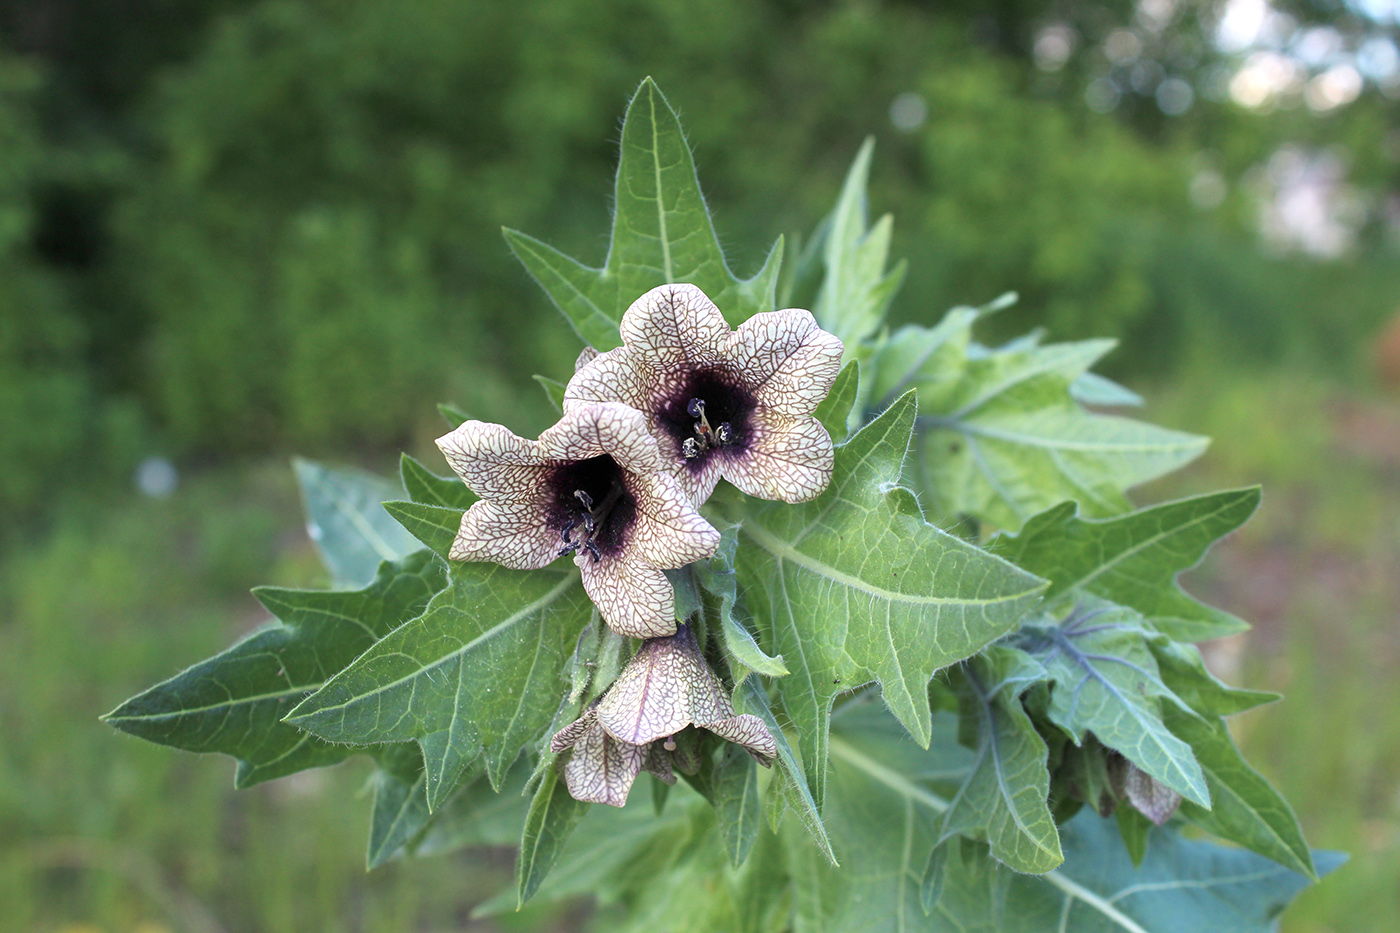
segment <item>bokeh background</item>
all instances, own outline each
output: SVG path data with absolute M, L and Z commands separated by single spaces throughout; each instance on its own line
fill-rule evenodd
M 480 852 L 363 872 L 366 761 L 233 792 L 231 762 L 144 745 L 96 721 L 123 698 L 226 646 L 264 620 L 248 587 L 325 583 L 302 527 L 288 458 L 295 453 L 392 471 L 401 447 L 432 460 L 439 400 L 531 433 L 549 420 L 531 373 L 563 376 L 579 346 L 499 237 L 505 223 L 601 264 L 620 115 L 639 79 L 653 74 L 685 121 L 722 239 L 741 273 L 753 272 L 776 234 L 803 235 L 825 214 L 863 137 L 877 138 L 871 208 L 895 213 L 895 255 L 911 262 L 894 317 L 932 322 L 950 306 L 1019 291 L 1021 303 L 989 322 L 988 341 L 1044 326 L 1051 338 L 1122 337 L 1105 371 L 1150 398 L 1146 418 L 1217 438 L 1198 465 L 1141 491 L 1140 502 L 1262 481 L 1261 513 L 1188 578 L 1188 587 L 1257 624 L 1252 633 L 1209 647 L 1213 666 L 1238 684 L 1283 691 L 1287 699 L 1234 722 L 1247 755 L 1293 800 L 1314 845 L 1349 850 L 1353 861 L 1300 899 L 1285 931 L 1393 931 L 1400 905 L 1400 6 L 1393 0 L 905 0 L 560 0 L 8 0 L 0 8 L 0 930 L 80 932 L 578 929 L 587 905 L 472 921 L 469 908 L 509 878 L 510 852 Z

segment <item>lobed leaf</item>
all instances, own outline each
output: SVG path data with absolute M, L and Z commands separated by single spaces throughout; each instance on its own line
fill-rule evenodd
M 937 328 L 903 328 L 893 346 L 877 354 L 871 397 L 909 385 L 919 388 L 921 411 L 916 473 L 933 512 L 945 516 L 969 514 L 1002 528 L 1015 529 L 1032 515 L 1064 500 L 1078 500 L 1087 515 L 1112 516 L 1129 508 L 1124 490 L 1177 468 L 1202 453 L 1206 439 L 1123 418 L 1087 412 L 1072 396 L 1070 388 L 1115 342 L 1104 340 L 1044 345 L 1031 338 L 988 351 L 971 343 L 970 328 L 985 311 L 954 309 Z
M 928 681 L 936 670 L 970 656 L 1013 628 L 1044 587 L 1043 581 L 923 521 L 915 497 L 897 484 L 916 414 L 912 394 L 908 394 L 836 451 L 833 479 L 824 495 L 804 504 L 766 503 L 750 506 L 743 515 L 736 568 L 753 612 L 792 672 L 778 683 L 783 704 L 803 743 L 808 782 L 820 804 L 825 777 L 829 712 L 835 695 L 874 680 L 881 682 L 886 703 L 921 745 L 929 743 Z
M 438 476 L 413 457 L 405 453 L 401 455 L 400 478 L 410 500 L 416 503 L 425 504 L 465 511 L 477 498 L 461 479 L 455 476 Z
M 517 904 L 521 906 L 532 897 L 556 863 L 565 845 L 590 805 L 573 799 L 554 767 L 544 769 L 541 781 L 534 794 L 524 823 L 516 869 Z
M 417 549 L 417 543 L 380 507 L 383 500 L 399 498 L 402 491 L 392 482 L 358 469 L 328 466 L 296 457 L 293 462 L 307 518 L 307 531 L 336 583 L 348 587 L 363 586 L 373 580 L 381 561 L 398 559 Z
M 790 863 L 794 886 L 794 928 L 838 933 L 912 931 L 1014 933 L 1066 930 L 1088 933 L 1179 933 L 1202 930 L 1259 933 L 1273 930 L 1276 916 L 1309 880 L 1249 852 L 1200 841 L 1187 841 L 1169 827 L 1154 828 L 1141 867 L 1135 869 L 1114 825 L 1087 810 L 1060 828 L 1064 864 L 1038 876 L 1017 873 L 1000 865 L 984 846 L 952 840 L 935 853 L 936 827 L 951 803 L 937 787 L 969 765 L 966 750 L 955 745 L 955 719 L 941 712 L 935 719 L 936 740 L 926 752 L 911 744 L 874 703 L 850 703 L 833 720 L 832 784 L 826 813 L 844 865 L 838 872 L 812 860 Z M 927 914 L 921 902 L 926 865 L 934 855 L 934 902 Z M 1341 861 L 1331 854 L 1319 860 L 1325 872 Z M 790 860 L 802 853 L 789 847 Z
M 821 327 L 841 339 L 845 345 L 845 359 L 852 359 L 860 342 L 880 328 L 890 303 L 903 281 L 907 265 L 906 261 L 900 261 L 892 271 L 886 272 L 893 222 L 892 215 L 886 214 L 872 227 L 868 224 L 866 192 L 875 140 L 869 136 L 862 145 L 848 173 L 833 211 L 821 226 L 824 232 L 822 254 L 824 275 L 812 311 Z
M 484 754 L 487 774 L 497 787 L 525 744 L 537 739 L 550 723 L 565 687 L 564 671 L 580 631 L 593 614 L 575 571 L 515 571 L 491 564 L 454 564 L 451 584 L 431 601 L 423 614 L 390 633 L 293 710 L 286 720 L 331 742 L 368 743 L 416 740 L 424 752 L 429 802 L 436 808 L 478 753 Z
M 695 284 L 713 300 L 733 325 L 759 312 L 772 310 L 782 251 L 782 238 L 775 243 L 761 270 L 748 280 L 740 280 L 729 270 L 700 190 L 691 154 L 676 114 L 651 78 L 642 81 L 627 110 L 623 125 L 610 248 L 602 268 L 592 268 L 521 232 L 505 229 L 507 243 L 587 345 L 606 351 L 620 344 L 618 326 L 624 312 L 636 298 L 662 283 Z
M 1043 664 L 1053 685 L 1047 715 L 1078 743 L 1091 731 L 1104 745 L 1115 750 L 1149 775 L 1204 808 L 1211 805 L 1206 779 L 1188 744 L 1176 737 L 1162 722 L 1162 700 L 1182 706 L 1182 701 L 1163 683 L 1147 640 L 1153 635 L 1141 627 L 1141 617 L 1130 609 L 1105 605 L 1094 610 L 1075 610 L 1062 625 L 1028 629 L 1022 645 Z
M 971 768 L 944 815 L 941 837 L 957 835 L 988 842 L 993 856 L 1016 871 L 1042 874 L 1063 862 L 1057 829 L 1048 805 L 1050 777 L 1047 765 L 1047 748 L 1021 704 L 1019 695 L 1032 683 L 1043 681 L 1047 675 L 1041 664 L 1023 652 L 1008 647 L 993 646 L 964 664 L 959 680 L 962 703 L 976 716 L 978 739 Z
M 1240 754 L 1223 720 L 1218 717 L 1202 718 L 1169 707 L 1164 710 L 1166 724 L 1174 734 L 1190 745 L 1204 772 L 1210 790 L 1211 806 L 1208 810 L 1189 801 L 1182 802 L 1181 812 L 1188 819 L 1215 835 L 1250 849 L 1294 871 L 1316 878 L 1314 864 L 1296 816 L 1286 800 Z
M 1176 575 L 1196 565 L 1213 543 L 1241 526 L 1254 512 L 1261 498 L 1258 486 L 1199 496 L 1142 509 L 1114 518 L 1104 520 L 1080 519 L 1075 502 L 1064 502 L 1029 519 L 1015 536 L 1000 535 L 991 543 L 988 550 L 1052 582 L 1044 595 L 1050 604 L 1074 599 L 1077 593 L 1088 593 L 1134 609 L 1148 617 L 1156 629 L 1179 641 L 1207 640 L 1247 630 L 1248 626 L 1230 613 L 1203 604 L 1184 592 L 1176 582 Z
M 288 711 L 401 623 L 421 613 L 433 595 L 448 584 L 443 566 L 429 553 L 421 550 L 398 562 L 381 564 L 373 582 L 362 590 L 345 592 L 260 587 L 253 593 L 279 620 L 223 652 L 131 698 L 103 718 L 114 727 L 147 740 L 196 752 L 222 752 L 238 759 L 236 783 L 240 788 L 301 770 L 339 762 L 363 748 L 327 742 L 281 721 Z

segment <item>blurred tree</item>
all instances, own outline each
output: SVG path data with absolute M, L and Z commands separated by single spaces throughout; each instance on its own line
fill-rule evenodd
M 546 237 L 567 251 L 601 264 L 612 140 L 597 135 L 644 74 L 653 74 L 683 111 L 724 240 L 741 272 L 753 271 L 776 232 L 807 231 L 826 208 L 861 138 L 880 137 L 871 194 L 875 209 L 895 208 L 896 253 L 911 260 L 895 318 L 930 320 L 948 306 L 1018 290 L 1023 302 L 990 323 L 989 338 L 1041 322 L 1058 338 L 1130 331 L 1153 339 L 1120 355 L 1118 367 L 1166 366 L 1214 314 L 1248 335 L 1304 313 L 1301 288 L 1255 287 L 1277 278 L 1253 243 L 1257 206 L 1245 177 L 1285 139 L 1345 141 L 1354 173 L 1382 192 L 1395 174 L 1391 100 L 1373 92 L 1319 120 L 1301 109 L 1248 113 L 1222 95 L 1229 57 L 1214 42 L 1219 3 L 1032 0 L 930 5 L 899 1 L 624 0 L 613 3 L 426 0 L 390 5 L 364 0 L 225 0 L 195 5 L 146 0 L 121 10 L 93 0 L 16 0 L 0 23 L 9 44 L 43 59 L 42 81 L 7 111 L 23 115 L 5 197 L 20 213 L 3 253 L 17 271 L 0 283 L 5 339 L 50 347 L 42 354 L 8 349 L 27 385 L 61 364 L 73 419 L 56 419 L 46 453 L 9 460 L 27 496 L 42 488 L 48 462 L 89 442 L 88 421 L 152 425 L 174 449 L 205 452 L 400 444 L 432 427 L 430 401 L 448 397 L 485 416 L 518 405 L 541 427 L 548 410 L 524 379 L 531 370 L 563 375 L 577 347 L 531 322 L 552 312 L 498 237 L 503 223 Z M 1369 241 L 1384 242 L 1383 197 L 1372 193 Z M 1342 22 L 1338 13 L 1295 11 L 1297 24 Z M 42 305 L 54 308 L 40 323 L 8 324 Z

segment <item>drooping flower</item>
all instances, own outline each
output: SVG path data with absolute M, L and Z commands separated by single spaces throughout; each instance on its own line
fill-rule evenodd
M 644 639 L 674 633 L 674 590 L 662 572 L 714 555 L 720 534 L 698 514 L 672 476 L 663 471 L 660 452 L 640 413 L 620 403 L 573 406 L 534 442 L 520 437 L 499 425 L 470 420 L 436 442 L 455 471 L 480 499 L 465 512 L 449 555 L 454 560 L 493 561 L 515 569 L 536 569 L 572 552 L 586 591 L 607 623 L 617 634 Z
M 682 624 L 671 637 L 647 639 L 603 697 L 575 722 L 556 733 L 550 743 L 554 751 L 574 750 L 564 769 L 566 784 L 574 799 L 622 807 L 639 772 L 645 769 L 673 783 L 672 762 L 689 774 L 698 762 L 688 761 L 675 737 L 689 727 L 704 729 L 741 746 L 762 765 L 769 766 L 777 755 L 777 745 L 763 720 L 752 714 L 737 715 L 725 691 L 704 659 L 689 626 Z
M 672 284 L 652 289 L 634 302 L 621 319 L 622 345 L 582 365 L 565 388 L 565 407 L 617 400 L 642 411 L 659 443 L 664 461 L 697 506 L 708 498 L 721 476 L 752 496 L 794 502 L 816 498 L 830 482 L 833 460 L 832 440 L 812 413 L 829 392 L 840 368 L 842 341 L 820 329 L 808 310 L 788 309 L 758 314 L 731 331 L 718 308 L 694 285 Z

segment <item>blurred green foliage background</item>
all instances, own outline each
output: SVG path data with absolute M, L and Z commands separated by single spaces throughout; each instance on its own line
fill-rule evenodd
M 262 621 L 249 585 L 324 583 L 301 532 L 286 457 L 294 452 L 391 468 L 397 448 L 430 453 L 440 399 L 527 433 L 547 424 L 547 409 L 529 374 L 565 375 L 579 345 L 503 244 L 506 223 L 601 264 L 620 115 L 639 78 L 651 73 L 683 115 L 722 239 L 743 275 L 756 268 L 773 236 L 785 232 L 791 257 L 827 209 L 862 138 L 877 137 L 871 208 L 895 213 L 895 256 L 910 260 L 895 319 L 935 321 L 947 307 L 1018 290 L 1021 303 L 990 321 L 989 341 L 1041 325 L 1054 337 L 1121 336 L 1107 372 L 1155 399 L 1150 416 L 1218 439 L 1203 463 L 1141 496 L 1141 501 L 1264 480 L 1265 510 L 1189 584 L 1260 627 L 1211 655 L 1238 682 L 1287 691 L 1290 699 L 1239 724 L 1246 750 L 1296 803 L 1316 845 L 1351 850 L 1354 862 L 1302 900 L 1285 925 L 1292 930 L 1388 930 L 1400 905 L 1400 644 L 1400 413 L 1379 383 L 1381 331 L 1400 303 L 1400 105 L 1381 42 L 1394 52 L 1395 8 L 1382 3 L 1275 3 L 1254 47 L 1230 48 L 1222 22 L 1243 2 L 1011 0 L 930 4 L 872 0 L 628 0 L 616 2 L 293 0 L 11 0 L 0 9 L 0 715 L 0 929 L 49 931 L 502 929 L 466 912 L 509 873 L 508 852 L 361 872 L 362 819 L 344 817 L 367 771 L 362 762 L 233 794 L 230 766 L 124 740 L 95 721 L 125 696 L 224 646 Z M 1341 165 L 1345 248 L 1289 252 L 1261 232 L 1260 217 L 1300 165 Z M 1241 80 L 1265 46 L 1312 70 L 1261 99 Z M 1343 104 L 1325 98 L 1327 69 L 1366 48 L 1382 59 Z M 173 459 L 181 482 L 157 499 L 133 491 L 133 472 L 154 455 Z M 575 929 L 580 918 L 523 914 L 507 928 Z M 1321 35 L 1342 49 L 1312 61 L 1305 44 Z

